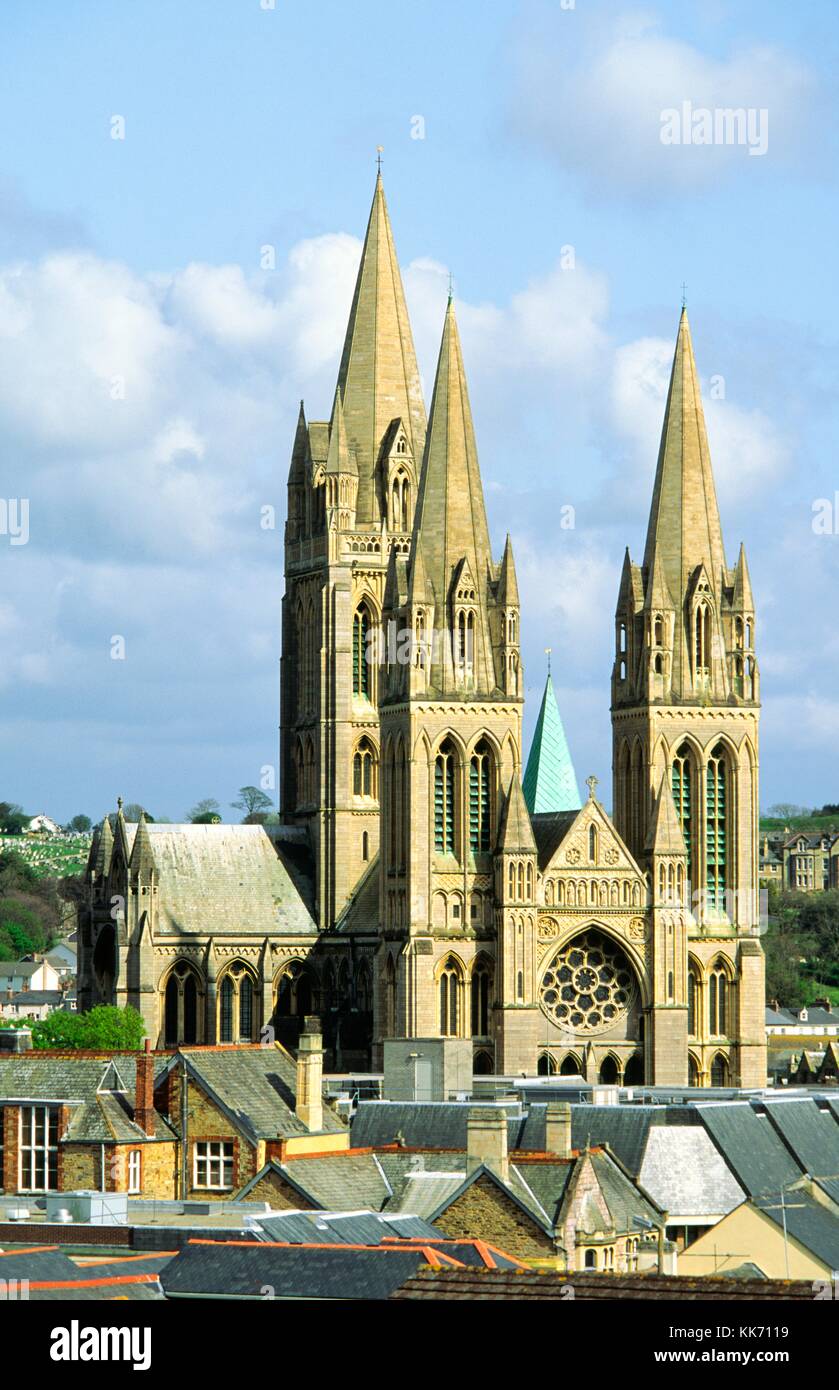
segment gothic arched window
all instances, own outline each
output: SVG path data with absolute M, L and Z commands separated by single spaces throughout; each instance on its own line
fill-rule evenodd
M 724 967 L 718 963 L 711 972 L 709 983 L 709 1032 L 711 1036 L 728 1036 L 728 978 Z
M 697 1024 L 699 1018 L 700 990 L 700 981 L 695 967 L 691 964 L 688 969 L 687 990 L 688 1016 L 687 1023 L 688 1036 L 698 1036 Z
M 682 744 L 677 751 L 672 768 L 672 793 L 683 834 L 687 851 L 687 872 L 689 881 L 691 877 L 693 838 L 692 771 L 691 749 L 687 744 Z
M 699 603 L 695 609 L 694 618 L 694 640 L 695 674 L 698 680 L 706 680 L 710 673 L 710 607 L 705 603 Z
M 218 1038 L 221 1043 L 250 1042 L 254 1040 L 255 1017 L 254 1006 L 254 980 L 248 968 L 242 961 L 234 961 L 226 971 L 220 983 L 218 995 Z
M 163 1005 L 164 1023 L 164 1038 L 167 1046 L 180 1043 L 193 1044 L 200 1041 L 199 996 L 199 983 L 193 968 L 187 961 L 177 961 L 173 968 L 165 986 Z
M 455 854 L 455 799 L 456 777 L 456 749 L 450 740 L 446 740 L 441 746 L 435 760 L 434 781 L 434 827 L 436 852 Z
M 472 853 L 487 852 L 491 849 L 490 837 L 491 831 L 491 777 L 492 757 L 488 744 L 482 740 L 475 749 L 470 760 L 469 795 L 470 848 Z
M 709 906 L 720 910 L 724 909 L 727 872 L 727 762 L 725 748 L 720 743 L 714 749 L 708 762 L 706 773 L 706 855 L 707 889 Z
M 482 959 L 476 963 L 472 973 L 471 988 L 472 1035 L 483 1037 L 489 1035 L 489 1008 L 491 977 L 491 971 L 486 961 Z
M 377 779 L 378 767 L 378 761 L 376 749 L 370 740 L 365 736 L 359 742 L 353 757 L 353 792 L 355 796 L 369 797 L 375 799 L 378 793 Z
M 461 978 L 460 971 L 453 959 L 449 958 L 442 969 L 439 980 L 440 1002 L 440 1032 L 442 1036 L 459 1036 L 460 1028 L 460 1000 Z
M 371 624 L 370 612 L 366 604 L 362 602 L 356 610 L 353 619 L 353 643 L 352 648 L 353 694 L 358 697 L 372 699 L 370 638 Z
M 727 1058 L 721 1053 L 717 1053 L 712 1061 L 711 1070 L 711 1083 L 712 1087 L 724 1088 L 730 1084 L 730 1070 Z

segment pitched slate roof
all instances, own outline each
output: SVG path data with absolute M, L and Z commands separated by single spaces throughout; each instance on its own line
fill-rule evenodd
M 758 1115 L 748 1102 L 697 1104 L 697 1113 L 740 1184 L 750 1196 L 776 1192 L 802 1175 L 802 1168 L 793 1158 L 767 1117 Z
M 45 1052 L 32 1051 L 21 1054 L 0 1054 L 0 1100 L 63 1101 L 72 1105 L 91 1101 L 106 1084 L 114 1066 L 125 1085 L 128 1101 L 133 1100 L 136 1084 L 136 1054 L 123 1053 L 113 1057 L 104 1054 L 100 1057 L 63 1055 L 57 1056 Z M 171 1064 L 171 1057 L 155 1054 L 154 1069 L 156 1082 Z
M 364 1101 L 359 1104 L 352 1122 L 352 1147 L 381 1147 L 401 1141 L 405 1147 L 423 1149 L 450 1149 L 461 1150 L 466 1148 L 469 1105 L 455 1102 L 408 1102 Z
M 7 1281 L 24 1279 L 44 1281 L 58 1281 L 74 1278 L 77 1273 L 76 1267 L 69 1257 L 56 1246 L 38 1246 L 33 1244 L 23 1248 L 0 1251 L 0 1280 Z
M 524 799 L 531 814 L 551 814 L 581 809 L 581 800 L 574 768 L 559 710 L 550 672 L 547 678 L 523 780 Z
M 680 1216 L 722 1216 L 744 1201 L 745 1193 L 702 1125 L 688 1125 L 680 1126 L 656 1125 L 649 1128 L 639 1174 L 640 1183 L 670 1215 L 672 1221 L 676 1222 Z
M 667 1118 L 664 1106 L 596 1106 L 582 1105 L 572 1107 L 572 1147 L 579 1149 L 589 1144 L 597 1146 L 607 1144 L 634 1177 L 638 1176 L 642 1166 L 647 1140 L 651 1127 L 665 1124 Z M 687 1123 L 687 1116 L 683 1116 L 683 1123 Z
M 345 1212 L 283 1212 L 260 1217 L 256 1234 L 258 1238 L 273 1242 L 296 1244 L 355 1244 L 375 1246 L 396 1239 L 421 1239 L 440 1240 L 440 1233 L 428 1223 L 411 1214 L 356 1210 Z
M 780 1194 L 754 1199 L 754 1205 L 780 1227 L 786 1226 L 787 1233 L 828 1266 L 831 1271 L 839 1269 L 839 1214 L 832 1213 L 827 1207 L 804 1191 L 795 1190 L 784 1194 L 782 1202 Z
M 264 936 L 282 930 L 286 933 L 312 935 L 318 930 L 303 894 L 303 883 L 286 856 L 282 842 L 275 842 L 260 825 L 174 825 L 154 823 L 146 826 L 159 884 L 159 910 L 157 931 L 161 934 L 226 934 L 232 931 Z M 133 844 L 137 825 L 125 825 L 129 849 Z
M 291 1056 L 279 1047 L 234 1046 L 221 1049 L 181 1049 L 189 1072 L 211 1094 L 233 1122 L 252 1139 L 288 1137 L 310 1133 L 295 1113 L 296 1065 Z M 345 1126 L 328 1107 L 323 1107 L 323 1132 L 344 1132 Z
M 261 1291 L 270 1285 L 274 1298 L 308 1298 L 354 1300 L 387 1298 L 417 1269 L 429 1263 L 427 1248 L 386 1246 L 358 1249 L 342 1244 L 319 1248 L 296 1245 L 288 1246 L 260 1242 L 214 1243 L 190 1241 L 162 1272 L 161 1281 L 166 1298 L 194 1295 L 254 1298 L 265 1296 Z M 445 1257 L 439 1263 L 449 1263 Z
M 839 1175 L 839 1125 L 830 1109 L 822 1109 L 813 1098 L 792 1099 L 781 1101 L 767 1101 L 765 1107 L 771 1123 L 781 1136 L 798 1164 L 813 1177 L 833 1178 Z
M 281 1175 L 290 1180 L 319 1206 L 327 1210 L 344 1210 L 361 1206 L 379 1210 L 392 1194 L 373 1153 L 357 1154 L 347 1152 L 319 1157 L 289 1158 L 278 1167 Z
M 163 1116 L 155 1112 L 155 1135 L 150 1137 L 133 1119 L 133 1106 L 125 1096 L 111 1093 L 96 1095 L 73 1110 L 64 1138 L 66 1142 L 147 1143 L 156 1140 L 173 1140 L 178 1137 Z
M 455 1194 L 459 1194 L 465 1182 L 465 1152 L 457 1155 L 458 1167 L 451 1171 L 434 1171 L 433 1169 L 410 1172 L 406 1175 L 400 1188 L 387 1205 L 388 1212 L 413 1214 L 420 1218 L 428 1219 L 446 1208 Z
M 547 866 L 574 823 L 579 813 L 578 809 L 556 813 L 532 814 L 531 821 L 537 849 L 539 871 L 543 871 Z

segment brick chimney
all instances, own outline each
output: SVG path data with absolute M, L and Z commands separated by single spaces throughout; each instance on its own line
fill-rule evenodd
M 296 1115 L 310 1132 L 321 1132 L 323 1127 L 322 1079 L 323 1071 L 323 1052 L 320 1019 L 315 1016 L 307 1016 L 299 1039 L 297 1060 Z
M 474 1107 L 469 1109 L 467 1125 L 467 1174 L 483 1164 L 507 1181 L 509 1177 L 507 1111 L 501 1107 Z
M 146 1037 L 144 1051 L 136 1057 L 136 1082 L 134 1116 L 135 1123 L 149 1136 L 155 1135 L 154 1083 L 154 1060 L 151 1050 L 151 1039 Z
M 566 1102 L 549 1102 L 546 1107 L 545 1122 L 545 1148 L 547 1152 L 563 1158 L 569 1158 L 572 1152 L 571 1129 L 571 1105 Z

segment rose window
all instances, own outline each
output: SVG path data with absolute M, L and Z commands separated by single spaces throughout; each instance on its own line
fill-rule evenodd
M 627 958 L 618 946 L 598 931 L 592 930 L 572 940 L 553 957 L 543 977 L 540 994 L 542 1009 L 551 1020 L 567 1030 L 592 1033 L 614 1027 L 627 1013 L 633 999 L 635 989 L 632 971 Z

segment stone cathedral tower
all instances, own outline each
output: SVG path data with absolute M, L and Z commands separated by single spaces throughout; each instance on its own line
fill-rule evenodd
M 686 1065 L 695 1084 L 731 1080 L 743 1085 L 765 1085 L 763 955 L 756 935 L 758 920 L 757 881 L 759 676 L 755 652 L 755 612 L 743 547 L 733 570 L 727 567 L 700 393 L 687 316 L 682 311 L 664 421 L 643 565 L 625 559 L 616 613 L 616 650 L 612 684 L 614 819 L 623 840 L 648 875 L 653 899 L 654 1006 L 650 1014 L 652 1070 L 658 1080 L 684 1081 Z M 691 913 L 671 910 L 690 904 Z
M 467 1035 L 503 1049 L 503 997 L 495 999 L 496 941 L 504 932 L 504 888 L 497 885 L 495 858 L 504 808 L 511 794 L 520 801 L 522 687 L 519 651 L 519 599 L 510 541 L 498 565 L 492 557 L 473 426 L 454 308 L 449 300 L 435 382 L 410 556 L 392 550 L 385 602 L 386 650 L 381 699 L 382 781 L 382 831 L 379 912 L 384 951 L 381 973 L 380 1031 L 383 1036 Z M 525 977 L 520 967 L 521 989 L 517 996 L 515 970 L 511 971 L 510 1003 L 523 1001 Z M 526 899 L 535 905 L 535 869 L 531 862 Z M 529 937 L 535 935 L 535 909 L 531 913 Z
M 385 576 L 391 549 L 408 552 L 427 422 L 412 336 L 382 183 L 378 176 L 329 421 L 307 423 L 302 402 L 289 472 L 285 554 L 286 593 L 283 600 L 280 755 L 283 822 L 306 827 L 314 859 L 317 920 L 323 929 L 335 924 L 361 874 L 377 854 L 379 836 L 378 769 L 378 666 L 366 658 L 371 641 L 380 628 Z

